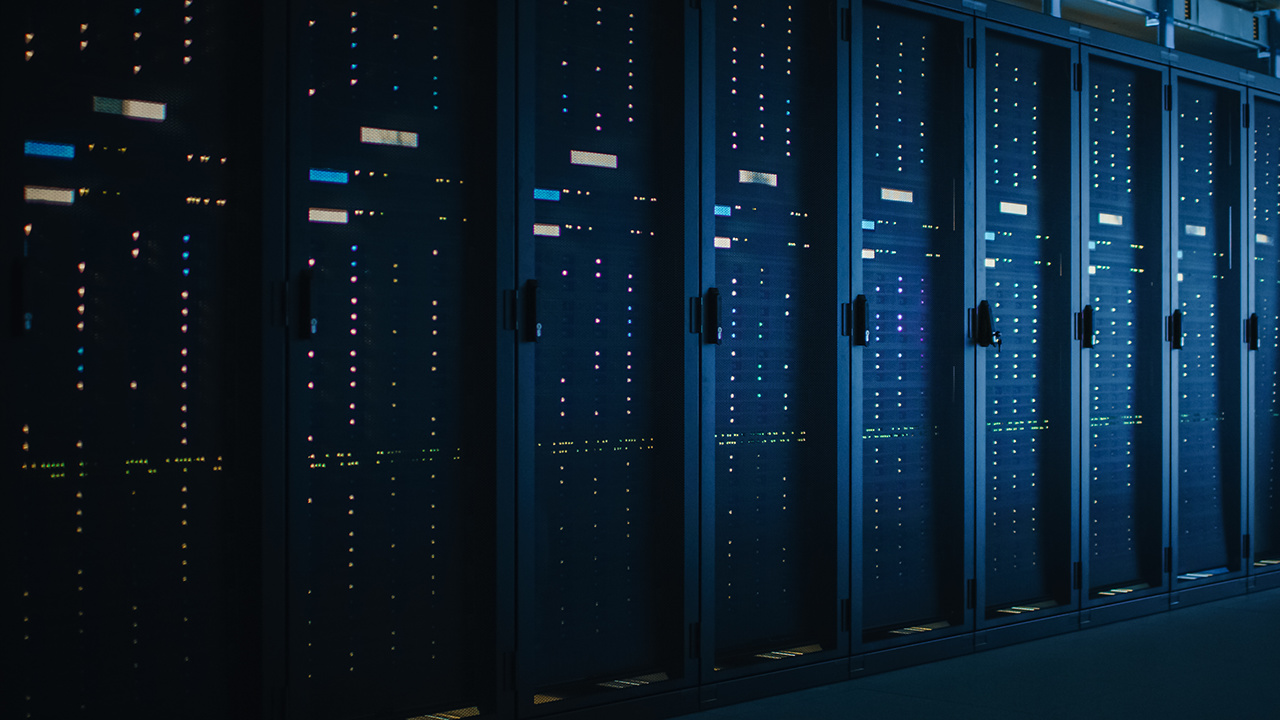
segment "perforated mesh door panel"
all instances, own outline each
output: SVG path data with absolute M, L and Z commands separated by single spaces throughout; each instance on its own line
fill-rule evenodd
M 1178 156 L 1177 307 L 1182 311 L 1183 349 L 1174 354 L 1179 386 L 1177 420 L 1178 491 L 1175 501 L 1177 507 L 1179 560 L 1175 569 L 1182 582 L 1199 580 L 1238 567 L 1238 555 L 1230 551 L 1239 539 L 1239 413 L 1238 366 L 1240 350 L 1239 265 L 1233 258 L 1235 245 L 1233 217 L 1239 189 L 1239 167 L 1234 158 L 1239 146 L 1239 96 L 1235 92 L 1188 81 L 1180 82 L 1177 109 Z
M 980 490 L 986 494 L 985 541 L 986 602 L 988 618 L 1025 612 L 1014 608 L 1062 602 L 1070 554 L 1070 354 L 1072 346 L 1070 295 L 1070 164 L 1070 55 L 1063 49 L 995 33 L 987 35 L 985 114 L 987 147 L 983 181 L 987 184 L 984 293 L 1002 337 L 1002 348 L 985 349 L 985 486 Z
M 832 149 L 835 92 L 830 19 L 823 8 L 758 1 L 718 6 L 716 16 L 716 164 L 715 285 L 723 297 L 723 344 L 716 349 L 715 435 L 716 439 L 716 662 L 719 667 L 772 660 L 771 651 L 813 646 L 830 648 L 834 642 L 836 524 L 832 388 L 835 377 L 835 257 L 833 213 L 834 160 Z
M 1259 323 L 1258 351 L 1254 355 L 1255 362 L 1254 407 L 1255 478 L 1252 535 L 1254 563 L 1260 569 L 1280 567 L 1280 458 L 1277 453 L 1280 436 L 1280 343 L 1280 254 L 1277 245 L 1280 241 L 1280 104 L 1260 99 L 1254 103 L 1254 260 L 1255 266 L 1254 307 Z
M 300 306 L 289 351 L 290 708 L 301 716 L 346 718 L 375 709 L 406 712 L 493 705 L 494 485 L 487 442 L 492 433 L 493 384 L 491 326 L 492 249 L 493 123 L 492 20 L 480 3 L 307 2 L 294 7 L 291 22 L 291 185 L 289 261 Z
M 928 636 L 928 630 L 957 623 L 963 611 L 963 399 L 967 384 L 964 375 L 964 224 L 963 27 L 954 22 L 869 4 L 864 8 L 863 107 L 863 157 L 862 292 L 867 297 L 869 342 L 863 353 L 863 453 L 862 476 L 863 632 L 867 641 L 910 635 Z
M 541 3 L 536 9 L 535 214 L 534 237 L 538 320 L 542 328 L 535 355 L 535 610 L 533 683 L 548 699 L 650 684 L 660 688 L 656 675 L 679 678 L 684 637 L 681 431 L 683 310 L 682 299 L 682 117 L 680 110 L 682 24 L 678 6 L 633 2 L 598 5 Z M 646 682 L 617 683 L 644 674 Z
M 254 713 L 258 686 L 257 579 L 258 483 L 252 426 L 255 404 L 246 383 L 255 370 L 257 247 L 242 242 L 255 234 L 258 105 L 254 58 L 232 33 L 248 4 L 114 3 L 25 3 L 7 8 L 6 119 L 3 132 L 4 306 L 2 373 L 7 381 L 0 407 L 5 436 L 0 468 L 7 494 L 4 557 L 7 628 L 4 715 L 14 717 L 127 717 L 142 713 L 218 718 Z M 256 32 L 241 35 L 252 47 Z
M 1161 131 L 1162 78 L 1161 73 L 1093 58 L 1090 65 L 1088 94 L 1089 232 L 1087 273 L 1088 303 L 1093 307 L 1094 347 L 1090 350 L 1089 501 L 1086 507 L 1086 546 L 1090 555 L 1088 586 L 1092 597 L 1122 597 L 1135 590 L 1162 584 L 1162 373 L 1161 278 L 1163 173 Z

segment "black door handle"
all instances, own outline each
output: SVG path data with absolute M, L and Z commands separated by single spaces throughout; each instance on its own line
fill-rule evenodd
M 979 303 L 976 312 L 974 338 L 979 346 L 986 347 L 995 346 L 997 354 L 1000 352 L 1002 344 L 1001 334 L 995 327 L 990 304 L 984 300 Z
M 1179 308 L 1167 319 L 1167 325 L 1168 339 L 1170 343 L 1171 349 L 1182 349 L 1183 345 L 1183 334 L 1182 323 L 1183 313 Z
M 1093 322 L 1094 310 L 1091 305 L 1085 305 L 1080 315 L 1080 337 L 1083 348 L 1094 348 L 1094 324 Z

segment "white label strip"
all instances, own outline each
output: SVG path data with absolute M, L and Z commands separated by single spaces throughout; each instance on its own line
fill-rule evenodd
M 414 148 L 419 147 L 419 134 L 414 132 L 368 127 L 361 126 L 360 131 L 360 142 L 368 144 L 376 144 Z
M 73 204 L 75 197 L 75 190 L 71 189 L 40 186 L 24 186 L 24 200 L 29 203 L 43 203 L 69 205 Z
M 776 187 L 778 182 L 778 178 L 777 174 L 739 169 L 739 182 L 745 184 L 759 184 Z
M 1256 242 L 1260 244 L 1267 245 L 1271 244 L 1271 238 L 1264 234 L 1256 234 Z
M 714 237 L 714 247 L 720 249 L 727 249 L 731 248 L 731 240 L 729 237 L 719 236 Z
M 862 220 L 862 229 L 865 231 L 874 231 L 876 228 L 876 222 L 873 220 Z
M 1028 207 L 1026 204 L 1006 202 L 1001 202 L 999 206 L 1000 212 L 1004 214 L 1008 214 L 1026 216 L 1028 212 Z
M 309 222 L 321 223 L 342 224 L 348 224 L 348 211 L 339 209 L 313 208 L 309 208 Z
M 914 199 L 912 191 L 906 191 L 887 188 L 881 188 L 881 199 L 888 201 L 908 203 L 913 203 Z
M 538 236 L 559 237 L 561 234 L 561 227 L 557 224 L 535 223 L 533 227 L 533 235 Z
M 1118 226 L 1123 226 L 1123 217 L 1120 215 L 1103 213 L 1099 213 L 1098 222 L 1103 225 Z
M 875 259 L 875 250 L 871 248 L 864 248 L 861 252 L 861 258 L 871 260 Z
M 131 118 L 156 121 L 163 121 L 166 117 L 166 103 L 145 101 L 133 99 L 119 99 L 93 96 L 93 111 L 102 113 L 123 115 Z
M 617 155 L 595 152 L 575 150 L 570 150 L 570 164 L 615 169 L 617 168 Z
M 162 103 L 125 99 L 122 103 L 122 114 L 128 117 L 158 121 L 163 121 L 166 117 L 166 104 Z
M 1207 228 L 1205 226 L 1191 225 L 1185 225 L 1185 234 L 1193 236 L 1206 236 L 1207 232 Z

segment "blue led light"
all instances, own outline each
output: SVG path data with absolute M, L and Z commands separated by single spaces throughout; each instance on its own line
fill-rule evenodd
M 80 347 L 79 349 L 78 347 L 77 354 L 79 355 L 83 355 L 85 350 L 85 348 L 84 347 Z
M 184 268 L 182 272 L 183 276 L 189 276 L 190 270 L 189 268 Z
M 79 372 L 83 373 L 85 368 L 84 367 L 83 365 L 79 365 L 77 368 L 78 372 Z
M 730 206 L 724 205 L 716 205 L 714 209 L 715 216 L 731 216 L 732 210 Z
M 24 142 L 24 155 L 71 159 L 74 159 L 74 145 L 31 141 Z
M 183 238 L 183 242 L 186 243 L 190 241 L 190 235 L 184 235 Z
M 358 246 L 356 245 L 352 245 L 351 247 L 351 251 L 354 252 L 358 250 Z
M 188 251 L 184 251 L 182 254 L 183 259 L 189 259 L 190 254 Z
M 533 196 L 535 200 L 555 201 L 558 202 L 560 199 L 560 191 L 551 189 L 547 189 L 535 188 L 533 191 Z
M 313 182 L 321 182 L 343 184 L 347 184 L 349 180 L 349 176 L 347 172 L 332 170 L 311 168 L 309 172 L 309 179 Z

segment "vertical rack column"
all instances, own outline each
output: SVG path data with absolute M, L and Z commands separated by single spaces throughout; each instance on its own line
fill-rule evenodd
M 1075 515 L 1078 470 L 1077 397 L 1079 353 L 1075 352 L 1072 318 L 1078 295 L 1076 252 L 1078 206 L 1075 108 L 1080 93 L 1074 92 L 1074 47 L 987 28 L 979 63 L 979 139 L 975 161 L 980 189 L 973 339 L 978 353 L 978 438 L 977 522 L 979 624 L 988 625 L 1045 617 L 1074 607 L 1073 566 L 1077 533 Z
M 1173 85 L 1175 152 L 1172 270 L 1172 310 L 1167 331 L 1171 345 L 1174 388 L 1171 435 L 1173 440 L 1172 551 L 1173 590 L 1178 591 L 1230 578 L 1241 573 L 1243 485 L 1242 440 L 1243 409 L 1242 369 L 1245 358 L 1243 303 L 1244 252 L 1242 238 L 1244 156 L 1242 152 L 1242 94 L 1238 89 L 1176 74 Z
M 518 710 L 533 715 L 679 689 L 692 683 L 687 594 L 691 592 L 687 490 L 685 407 L 691 391 L 682 361 L 687 335 L 684 207 L 686 188 L 685 106 L 684 3 L 541 3 L 518 7 L 520 32 L 518 214 L 519 424 L 517 429 L 519 540 Z
M 1245 321 L 1251 359 L 1251 439 L 1252 445 L 1249 496 L 1249 551 L 1245 559 L 1251 565 L 1249 572 L 1266 576 L 1255 581 L 1268 586 L 1280 581 L 1275 571 L 1280 570 L 1280 341 L 1280 174 L 1280 100 L 1255 93 L 1250 97 L 1252 140 L 1252 226 L 1251 233 L 1252 253 L 1251 312 Z
M 407 715 L 440 712 L 468 714 L 495 712 L 496 483 L 493 447 L 496 367 L 491 305 L 496 245 L 492 224 L 496 192 L 494 7 L 459 0 L 424 6 L 410 2 L 296 3 L 290 9 L 288 262 L 292 300 L 287 357 L 289 578 L 289 710 L 294 718 L 357 718 L 373 708 Z
M 1162 370 L 1168 360 L 1162 322 L 1164 228 L 1168 226 L 1163 201 L 1167 132 L 1163 93 L 1166 78 L 1163 70 L 1090 54 L 1083 70 L 1082 147 L 1084 166 L 1084 305 L 1077 310 L 1077 335 L 1085 361 L 1084 448 L 1085 471 L 1082 482 L 1082 589 L 1089 604 L 1111 603 L 1166 591 L 1163 550 L 1167 542 L 1167 474 L 1162 428 L 1163 407 Z
M 863 4 L 860 72 L 863 96 L 861 105 L 862 213 L 854 222 L 861 242 L 855 257 L 854 352 L 860 363 L 857 449 L 861 514 L 855 547 L 861 556 L 860 641 L 867 649 L 932 639 L 973 629 L 966 607 L 966 568 L 972 564 L 971 493 L 971 449 L 966 439 L 965 406 L 972 392 L 971 361 L 966 339 L 965 294 L 973 185 L 967 161 L 973 130 L 966 102 L 972 103 L 973 73 L 968 66 L 970 24 L 960 19 L 925 14 L 886 4 Z
M 715 374 L 701 434 L 714 443 L 714 490 L 712 527 L 703 527 L 703 542 L 714 548 L 706 593 L 714 597 L 714 630 L 710 680 L 830 657 L 842 650 L 841 615 L 846 563 L 838 530 L 848 522 L 838 502 L 844 480 L 839 450 L 848 425 L 848 387 L 838 379 L 848 357 L 840 332 L 840 306 L 847 298 L 847 233 L 838 230 L 841 184 L 837 177 L 839 95 L 836 49 L 840 30 L 828 8 L 757 1 L 703 3 L 703 13 L 713 12 L 714 30 L 714 232 L 704 232 L 703 251 L 710 254 L 711 322 L 719 327 L 704 371 Z

